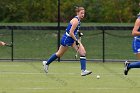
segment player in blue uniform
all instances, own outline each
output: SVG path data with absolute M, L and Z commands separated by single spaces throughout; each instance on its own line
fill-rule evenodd
M 64 34 L 61 39 L 61 44 L 58 51 L 51 56 L 47 61 L 43 61 L 44 70 L 47 74 L 48 72 L 48 68 L 50 64 L 51 63 L 56 59 L 60 57 L 62 57 L 63 54 L 67 51 L 69 46 L 73 47 L 77 52 L 78 49 L 78 53 L 80 54 L 81 72 L 81 76 L 85 76 L 90 74 L 93 72 L 86 70 L 86 52 L 84 47 L 80 41 L 79 39 L 78 41 L 78 33 L 81 36 L 82 35 L 80 31 L 79 33 L 80 24 L 80 20 L 83 18 L 84 18 L 85 13 L 85 9 L 82 7 L 76 7 L 76 9 L 75 10 L 77 15 L 72 19 L 68 25 Z
M 137 58 L 140 59 L 140 12 L 138 15 L 138 18 L 136 19 L 134 27 L 132 31 L 132 35 L 134 36 L 132 46 L 134 54 L 136 54 Z M 124 70 L 124 74 L 127 75 L 129 70 L 133 68 L 140 68 L 140 61 L 138 62 L 133 62 L 131 63 L 126 61 L 124 64 L 125 65 Z

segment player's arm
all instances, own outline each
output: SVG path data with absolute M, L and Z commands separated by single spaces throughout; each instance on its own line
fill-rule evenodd
M 5 46 L 12 47 L 13 46 L 12 41 L 9 45 L 9 43 L 7 43 L 0 41 L 0 46 Z
M 4 42 L 0 41 L 0 46 L 4 46 L 6 44 Z
M 137 19 L 135 23 L 134 27 L 132 31 L 132 35 L 135 36 L 140 36 L 140 32 L 138 30 L 140 26 L 140 19 Z

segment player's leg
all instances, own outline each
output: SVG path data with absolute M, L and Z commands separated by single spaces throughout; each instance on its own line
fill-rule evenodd
M 129 70 L 133 68 L 140 68 L 140 61 L 138 62 L 131 62 L 131 63 L 126 61 L 125 63 L 124 74 L 127 75 Z M 138 53 L 136 54 L 139 59 L 140 59 L 140 53 Z
M 59 48 L 59 50 L 49 58 L 46 64 L 48 65 L 56 59 L 62 57 L 60 56 L 64 56 L 62 55 L 67 51 L 68 47 L 64 46 L 61 45 Z
M 133 68 L 140 68 L 140 61 L 138 62 L 131 62 L 131 63 L 126 61 L 124 64 L 124 74 L 127 75 L 129 70 Z M 132 46 L 133 50 L 133 51 L 136 55 L 139 60 L 140 58 L 140 41 L 135 39 L 134 38 Z
M 67 51 L 68 47 L 64 46 L 61 45 L 59 48 L 59 50 L 50 57 L 47 61 L 43 61 L 43 64 L 45 72 L 47 73 L 48 71 L 49 64 L 53 62 L 55 60 L 60 57 Z
M 140 61 L 138 62 L 133 62 L 128 65 L 128 68 L 140 68 Z M 140 53 L 138 53 L 136 54 L 138 59 L 140 60 Z
M 76 46 L 75 42 L 72 47 L 77 51 L 78 50 L 79 55 L 80 53 L 80 57 L 81 71 L 82 71 L 81 74 L 83 76 L 93 73 L 91 71 L 87 71 L 86 68 L 86 52 L 84 46 L 83 46 L 81 42 L 79 48 L 77 47 L 79 46 Z

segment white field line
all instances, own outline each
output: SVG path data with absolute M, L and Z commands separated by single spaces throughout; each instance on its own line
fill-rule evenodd
M 137 73 L 133 74 L 132 72 L 131 75 L 124 76 L 123 73 L 92 73 L 91 75 L 93 76 L 100 75 L 101 77 L 112 76 L 120 75 L 121 77 L 121 75 L 125 77 L 136 77 L 140 77 L 140 73 L 135 74 Z M 46 74 L 46 73 L 42 71 L 42 73 L 32 72 L 10 72 L 4 71 L 0 71 L 0 75 L 10 75 L 8 74 L 17 75 L 42 75 L 42 74 L 46 75 Z M 48 76 L 51 75 L 61 75 L 59 76 L 63 75 L 61 76 L 66 75 L 75 75 L 76 78 L 76 76 L 79 77 L 80 73 L 81 72 L 77 73 L 79 72 L 75 73 L 49 73 L 47 74 Z M 89 76 L 90 76 L 90 75 L 89 74 Z M 133 75 L 134 76 L 132 76 L 132 75 Z
M 60 87 L 56 88 L 49 88 L 45 87 L 47 88 L 35 87 L 30 88 L 22 87 L 20 88 L 12 88 L 12 90 L 71 90 L 75 90 L 74 88 L 58 88 Z M 76 90 L 125 90 L 131 89 L 128 87 L 112 87 L 114 88 L 108 87 L 101 87 L 95 88 L 92 87 L 88 88 L 76 88 Z M 8 89 L 9 88 L 5 88 L 5 90 L 11 90 L 10 88 Z M 0 90 L 4 90 L 2 89 L 0 89 Z
M 10 65 L 0 65 L 0 67 L 18 67 L 23 65 L 14 65 L 16 64 L 12 65 L 8 64 Z

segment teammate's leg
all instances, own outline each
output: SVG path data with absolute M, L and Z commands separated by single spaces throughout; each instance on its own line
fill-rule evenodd
M 129 68 L 140 68 L 140 62 L 133 62 L 129 64 L 128 67 Z M 138 59 L 140 59 L 140 53 L 138 53 L 136 54 Z
M 132 68 L 140 68 L 140 61 L 138 62 L 134 62 L 128 63 L 130 62 L 125 62 L 124 74 L 127 75 L 129 70 Z M 138 59 L 140 59 L 140 53 L 138 53 L 136 54 Z
M 140 68 L 140 62 L 133 62 L 129 64 L 128 67 L 129 68 Z

